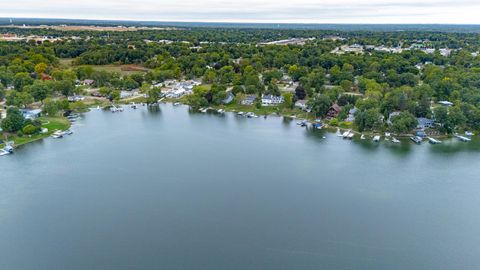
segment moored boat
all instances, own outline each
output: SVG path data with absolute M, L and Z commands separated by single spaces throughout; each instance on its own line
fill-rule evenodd
M 58 139 L 63 137 L 64 133 L 62 131 L 58 131 L 58 130 L 54 132 L 51 136 L 53 138 Z
M 434 144 L 440 144 L 443 142 L 441 141 L 431 137 L 428 137 L 429 143 Z
M 455 137 L 461 141 L 466 142 L 472 141 L 471 140 L 471 138 L 466 137 L 456 134 L 453 136 Z
M 375 142 L 379 142 L 381 138 L 379 135 L 375 135 L 373 138 L 374 143 Z
M 397 144 L 401 142 L 401 141 L 394 137 L 393 136 L 392 141 L 393 143 Z
M 414 136 L 410 137 L 411 140 L 417 144 L 421 144 L 422 140 L 422 138 L 418 136 Z

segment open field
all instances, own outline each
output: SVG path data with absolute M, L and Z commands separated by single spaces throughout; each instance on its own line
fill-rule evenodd
M 122 75 L 129 75 L 135 73 L 142 73 L 147 72 L 151 69 L 145 68 L 139 65 L 130 64 L 120 65 L 110 64 L 108 65 L 90 65 L 94 70 L 99 71 L 103 71 L 120 73 Z M 74 59 L 70 58 L 61 58 L 60 60 L 59 58 L 60 66 L 63 68 L 72 68 L 76 67 L 73 63 Z

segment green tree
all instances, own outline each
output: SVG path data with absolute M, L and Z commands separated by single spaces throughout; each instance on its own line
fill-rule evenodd
M 324 116 L 326 114 L 332 103 L 331 99 L 326 95 L 322 94 L 315 94 L 313 98 L 308 101 L 307 104 L 311 109 L 315 116 L 320 117 Z
M 24 91 L 29 93 L 33 97 L 35 101 L 39 101 L 43 100 L 48 97 L 51 91 L 51 90 L 47 84 L 41 81 L 36 80 L 32 85 L 29 85 L 24 87 Z
M 415 117 L 415 116 L 408 112 L 401 112 L 400 114 L 392 118 L 392 123 L 391 127 L 393 131 L 397 133 L 404 134 L 411 131 L 412 130 L 416 127 L 418 123 L 416 118 Z
M 6 118 L 2 120 L 1 125 L 2 129 L 7 132 L 12 132 L 10 133 L 16 132 L 22 129 L 25 120 L 22 114 L 18 108 L 14 107 L 9 107 L 7 110 L 7 116 Z
M 33 83 L 34 81 L 28 73 L 24 72 L 20 72 L 15 75 L 13 80 L 13 84 L 16 90 L 21 91 L 22 91 L 24 87 Z

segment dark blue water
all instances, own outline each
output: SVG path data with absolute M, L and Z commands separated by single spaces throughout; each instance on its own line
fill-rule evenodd
M 13 155 L 0 158 L 0 269 L 16 270 L 153 269 L 395 269 L 478 269 L 480 262 L 480 151 L 478 143 L 447 142 L 443 145 L 414 145 L 407 142 L 400 145 L 342 140 L 334 135 L 298 127 L 295 123 L 275 117 L 252 119 L 240 118 L 234 115 L 192 114 L 184 107 L 162 105 L 159 111 L 127 109 L 122 113 L 91 111 L 73 127 L 75 134 L 60 140 L 48 139 L 19 148 Z

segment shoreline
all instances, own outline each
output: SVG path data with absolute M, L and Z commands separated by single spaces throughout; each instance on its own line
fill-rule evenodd
M 49 119 L 54 121 L 57 126 L 60 123 L 64 125 L 62 127 L 49 129 L 47 133 L 34 135 L 29 137 L 25 135 L 22 137 L 16 136 L 5 141 L 14 141 L 14 148 L 15 148 L 50 137 L 56 130 L 65 131 L 72 127 L 72 123 L 65 117 L 40 117 L 39 120 L 45 120 Z M 374 132 L 370 131 L 364 132 L 360 132 L 352 128 L 348 128 L 336 126 L 331 126 L 328 124 L 324 124 L 321 130 L 325 130 L 330 133 L 343 132 L 349 131 L 357 136 L 368 136 L 363 140 L 370 140 L 376 135 L 380 136 L 383 141 L 386 138 L 390 138 L 388 141 L 391 141 L 391 138 L 395 138 L 407 140 L 415 134 L 402 134 L 398 135 L 391 133 L 390 137 L 385 136 L 386 131 L 378 131 Z M 264 106 L 260 109 L 250 106 L 244 106 L 242 108 L 244 112 L 258 113 L 259 111 L 264 112 L 269 112 L 268 114 L 258 115 L 267 117 L 273 115 L 280 117 L 288 118 L 292 120 L 307 120 L 309 124 L 315 122 L 315 118 L 310 116 L 302 110 L 300 115 L 295 114 L 289 115 L 290 114 L 279 112 L 278 107 L 270 106 L 266 107 Z M 144 104 L 143 99 L 138 99 L 138 103 L 133 101 L 105 104 L 107 103 L 92 105 L 88 107 L 88 110 L 81 113 L 87 113 L 94 109 L 99 109 L 104 110 L 112 105 L 119 106 L 129 106 L 133 103 L 138 104 Z M 208 106 L 206 109 L 211 111 L 215 111 L 222 109 L 226 112 L 234 113 L 239 112 L 238 107 L 239 105 L 234 106 L 222 105 Z M 184 106 L 188 106 L 189 109 L 200 113 L 198 110 L 193 109 L 190 105 L 186 104 L 180 100 L 175 100 L 163 99 L 157 103 L 160 104 L 169 104 L 173 106 L 175 103 L 179 103 Z M 456 137 L 453 135 L 444 135 L 428 136 L 424 138 L 449 139 Z M 41 125 L 43 127 L 52 124 L 49 122 Z M 298 109 L 294 109 L 288 112 L 300 112 Z M 0 144 L 0 148 L 4 147 L 4 144 Z

